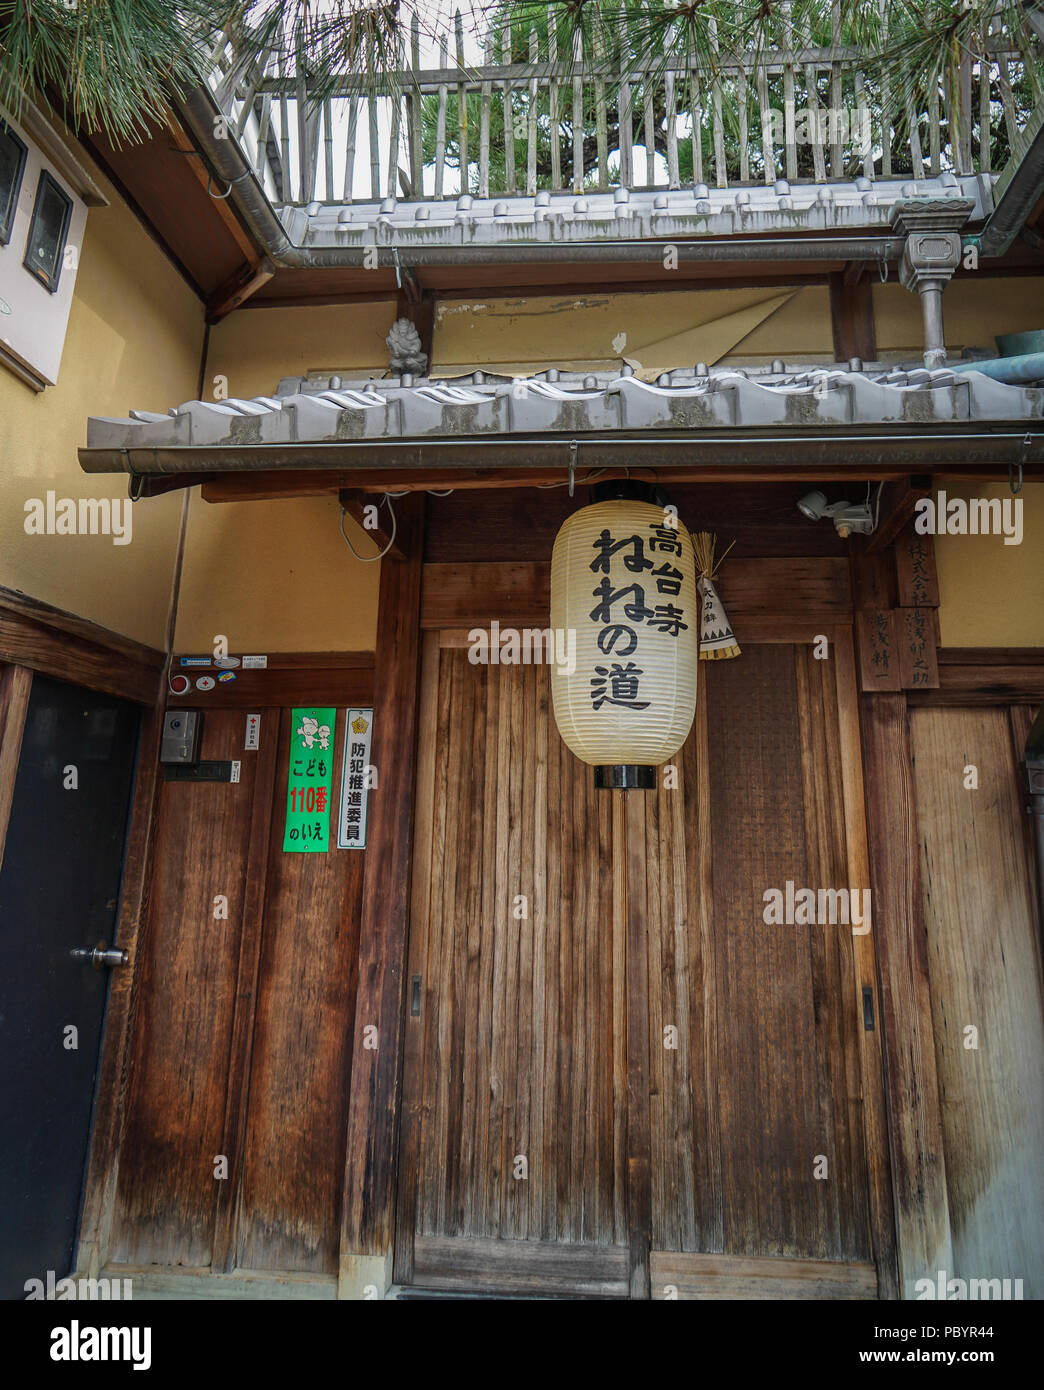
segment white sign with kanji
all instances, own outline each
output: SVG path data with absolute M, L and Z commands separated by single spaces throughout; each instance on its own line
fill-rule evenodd
M 373 714 L 373 709 L 348 710 L 345 726 L 344 748 L 337 841 L 338 848 L 365 848 L 366 838 L 368 792 L 370 781 L 370 756 Z

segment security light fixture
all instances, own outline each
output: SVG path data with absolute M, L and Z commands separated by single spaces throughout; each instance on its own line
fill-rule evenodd
M 799 511 L 810 520 L 819 520 L 827 517 L 831 518 L 840 537 L 846 540 L 851 533 L 870 534 L 874 531 L 875 522 L 869 502 L 854 504 L 846 500 L 828 504 L 825 494 L 817 489 L 804 495 L 796 504 Z

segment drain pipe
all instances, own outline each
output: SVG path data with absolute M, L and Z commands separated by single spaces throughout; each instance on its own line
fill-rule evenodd
M 1023 767 L 1029 800 L 1028 811 L 1033 818 L 1034 825 L 1038 895 L 1038 923 L 1041 934 L 1041 942 L 1044 947 L 1044 705 L 1042 705 L 1028 736 L 1025 750 Z
M 297 268 L 361 266 L 367 253 L 364 247 L 305 247 L 293 244 L 235 138 L 217 139 L 214 125 L 225 118 L 208 86 L 181 93 L 174 101 L 175 110 L 208 164 L 230 188 L 230 197 L 261 248 L 279 266 Z M 505 262 L 551 262 L 566 258 L 576 262 L 662 262 L 663 242 L 616 238 L 605 242 L 515 242 L 506 248 L 473 246 L 399 248 L 392 243 L 378 249 L 379 264 L 409 266 L 468 264 L 501 264 Z M 752 260 L 845 260 L 884 263 L 897 260 L 904 250 L 905 237 L 887 233 L 854 237 L 712 238 L 676 239 L 680 261 L 745 262 Z
M 1041 381 L 1044 377 L 1044 351 L 950 365 L 954 373 L 978 372 L 998 381 L 1009 384 L 1027 384 Z

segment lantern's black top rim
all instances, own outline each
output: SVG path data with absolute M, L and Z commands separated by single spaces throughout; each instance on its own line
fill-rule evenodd
M 599 765 L 594 767 L 594 784 L 596 789 L 631 790 L 655 790 L 656 780 L 656 770 L 654 766 L 634 765 Z
M 592 483 L 590 487 L 590 497 L 592 503 L 616 500 L 630 500 L 646 502 L 663 507 L 671 505 L 670 498 L 665 489 L 648 481 L 625 478 Z

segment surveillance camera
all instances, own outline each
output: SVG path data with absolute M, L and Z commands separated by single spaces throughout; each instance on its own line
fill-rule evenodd
M 828 503 L 824 492 L 816 490 L 804 495 L 797 503 L 798 510 L 809 519 L 817 521 L 826 518 L 832 519 L 840 537 L 845 540 L 853 533 L 870 534 L 874 528 L 871 510 L 867 504 L 854 504 L 846 500 Z
M 823 518 L 827 513 L 827 499 L 823 492 L 815 490 L 803 496 L 796 504 L 799 511 L 807 518 L 815 521 Z

